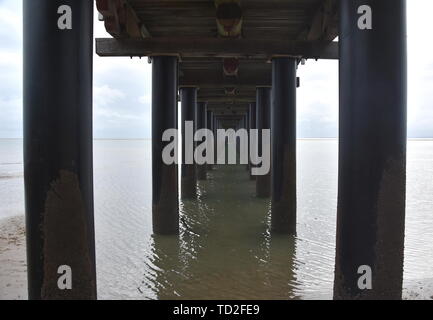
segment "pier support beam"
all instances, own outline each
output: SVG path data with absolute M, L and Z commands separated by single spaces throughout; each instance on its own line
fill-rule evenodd
M 250 129 L 257 129 L 256 112 L 256 103 L 251 103 L 249 106 L 249 117 Z M 250 178 L 251 180 L 255 180 L 256 178 L 256 176 L 252 175 L 252 173 L 251 171 L 254 165 L 254 164 L 251 163 L 251 158 L 250 161 Z
M 197 195 L 197 180 L 195 166 L 193 159 L 190 159 L 192 163 L 187 163 L 187 155 L 192 154 L 193 150 L 186 150 L 187 145 L 186 140 L 187 136 L 185 128 L 185 121 L 195 122 L 195 113 L 197 101 L 197 88 L 190 87 L 180 88 L 181 106 L 181 117 L 182 139 L 182 154 L 181 177 L 181 193 L 182 199 L 196 199 Z M 192 147 L 194 145 L 190 142 Z
M 246 128 L 248 136 L 248 141 L 247 150 L 249 150 L 250 135 L 250 131 L 251 127 L 250 120 L 249 109 L 248 109 L 245 116 L 246 122 Z M 251 169 L 250 164 L 250 158 L 248 155 L 248 164 L 246 166 L 246 171 L 249 172 L 250 172 Z
M 206 109 L 207 111 L 206 103 L 202 102 L 198 102 L 196 105 L 196 111 L 195 115 L 196 121 L 196 130 L 204 129 L 206 128 L 207 114 Z M 196 165 L 197 175 L 197 179 L 202 181 L 203 180 L 207 180 L 207 173 L 206 164 L 202 165 Z
M 206 113 L 206 128 L 212 132 L 213 132 L 213 112 L 211 110 L 207 110 Z M 213 169 L 213 165 L 211 164 L 207 164 L 207 171 L 212 171 Z
M 340 4 L 340 59 L 340 116 L 339 183 L 336 263 L 334 289 L 334 299 L 402 299 L 403 258 L 405 221 L 406 142 L 407 85 L 406 26 L 406 1 L 400 0 L 362 1 L 352 0 L 342 0 Z M 372 12 L 372 29 L 360 29 L 358 9 L 362 6 L 366 10 Z
M 273 58 L 272 73 L 273 86 L 272 91 L 273 96 L 271 109 L 272 147 L 271 155 L 272 189 L 272 207 L 271 211 L 272 231 L 279 233 L 296 234 L 296 73 L 297 63 L 294 58 Z
M 218 151 L 217 153 L 218 148 L 217 137 L 218 123 L 216 114 L 214 111 L 212 119 L 213 121 L 213 126 L 214 144 L 214 151 L 215 149 L 214 156 L 214 168 L 216 168 L 217 164 L 218 156 L 217 158 Z
M 167 165 L 163 161 L 162 156 L 163 150 L 170 142 L 162 142 L 164 130 L 177 128 L 177 77 L 178 63 L 176 57 L 168 56 L 158 56 L 152 58 L 152 171 L 153 191 L 152 195 L 153 205 L 153 231 L 157 234 L 177 234 L 179 230 L 178 189 L 178 167 L 175 163 Z
M 259 156 L 262 157 L 262 149 L 263 145 L 262 136 L 262 130 L 266 129 L 270 129 L 271 105 L 271 87 L 257 87 L 256 106 L 256 126 L 258 130 L 258 148 Z M 271 193 L 271 176 L 269 172 L 267 175 L 259 176 L 256 177 L 256 193 L 257 197 L 262 198 L 266 198 L 270 197 Z
M 93 30 L 93 2 L 84 0 L 67 1 L 45 0 L 36 1 L 27 0 L 23 1 L 24 34 L 24 169 L 27 249 L 28 297 L 33 300 L 48 299 L 96 299 L 96 283 L 95 260 L 92 152 L 92 84 Z M 57 24 L 62 15 L 57 13 L 66 2 L 68 4 L 65 25 Z M 59 280 L 62 286 L 57 285 Z

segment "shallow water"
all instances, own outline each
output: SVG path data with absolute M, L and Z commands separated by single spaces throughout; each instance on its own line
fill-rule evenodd
M 255 185 L 249 178 L 245 166 L 219 166 L 209 173 L 208 180 L 199 184 L 199 200 L 181 202 L 182 230 L 180 237 L 154 237 L 151 233 L 151 141 L 108 141 L 96 140 L 95 145 L 95 210 L 98 280 L 98 294 L 100 299 L 252 299 L 331 298 L 335 252 L 336 201 L 337 195 L 337 155 L 338 145 L 336 140 L 299 140 L 298 146 L 298 237 L 271 236 L 269 232 L 269 201 L 254 198 Z M 433 141 L 412 141 L 408 145 L 408 177 L 405 264 L 405 283 L 433 277 Z M 23 214 L 23 197 L 21 140 L 0 140 L 0 217 Z

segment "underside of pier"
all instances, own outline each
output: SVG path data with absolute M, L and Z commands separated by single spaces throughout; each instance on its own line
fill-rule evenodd
M 250 103 L 256 100 L 256 87 L 272 85 L 272 58 L 280 56 L 301 59 L 338 59 L 338 44 L 331 41 L 337 37 L 338 12 L 336 0 L 194 0 L 184 1 L 162 0 L 97 0 L 98 8 L 107 30 L 114 38 L 96 40 L 96 51 L 99 56 L 149 56 L 172 55 L 178 57 L 179 65 L 179 87 L 198 87 L 198 101 L 207 102 L 207 107 L 218 115 L 234 116 L 246 113 Z M 231 120 L 226 116 L 223 125 Z
M 407 80 L 406 31 L 406 0 L 95 0 L 99 18 L 112 38 L 96 39 L 96 53 L 104 57 L 148 57 L 152 64 L 152 213 L 154 234 L 177 235 L 179 231 L 179 185 L 183 199 L 195 200 L 197 196 L 197 180 L 207 180 L 206 170 L 213 170 L 212 163 L 183 165 L 180 184 L 177 163 L 164 163 L 162 153 L 171 142 L 164 137 L 166 131 L 178 128 L 178 119 L 195 122 L 193 130 L 208 129 L 214 133 L 219 128 L 270 130 L 270 175 L 255 179 L 257 197 L 270 198 L 270 215 L 272 234 L 296 235 L 297 219 L 296 138 L 297 64 L 306 59 L 339 59 L 340 93 L 339 178 L 334 295 L 335 299 L 400 299 L 402 286 L 405 212 Z M 24 0 L 24 162 L 29 298 L 34 299 L 96 299 L 96 279 L 93 190 L 92 115 L 93 2 L 85 0 Z M 70 285 L 59 282 L 59 275 L 73 279 Z M 258 150 L 265 151 L 265 141 L 259 140 Z M 185 122 L 181 124 L 182 136 L 189 130 Z M 247 166 L 251 173 L 255 167 L 250 158 Z

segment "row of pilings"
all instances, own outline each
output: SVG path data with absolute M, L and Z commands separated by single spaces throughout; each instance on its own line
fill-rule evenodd
M 56 24 L 58 8 L 64 2 L 56 0 L 24 0 L 24 163 L 29 299 L 96 299 L 96 279 L 93 204 L 92 115 L 93 2 L 85 0 L 68 1 L 74 13 L 72 30 L 60 30 Z M 336 257 L 334 297 L 338 299 L 400 299 L 402 288 L 405 208 L 406 139 L 406 2 L 401 0 L 362 1 L 357 0 L 340 0 L 340 133 Z M 272 227 L 275 232 L 293 233 L 296 225 L 296 107 L 296 58 L 280 57 L 273 59 L 273 75 L 270 125 L 272 132 Z M 152 120 L 153 208 L 153 223 L 155 233 L 169 234 L 178 233 L 178 166 L 165 165 L 161 159 L 163 131 L 177 127 L 177 78 L 178 62 L 176 57 L 158 56 L 153 58 Z M 358 9 L 366 3 L 373 10 L 373 29 L 360 29 Z M 58 281 L 69 274 L 72 280 L 72 286 L 62 286 Z M 362 283 L 362 270 L 370 270 L 371 282 Z M 258 102 L 269 99 L 259 94 Z

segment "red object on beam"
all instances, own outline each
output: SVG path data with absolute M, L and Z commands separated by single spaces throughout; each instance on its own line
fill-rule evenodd
M 217 22 L 218 32 L 221 36 L 226 37 L 241 37 L 242 25 L 243 18 L 242 15 L 242 10 L 239 3 L 235 2 L 228 2 L 226 3 L 222 3 L 217 6 L 216 18 Z
M 224 59 L 223 60 L 223 65 L 224 75 L 229 76 L 237 76 L 239 68 L 239 60 L 236 58 L 226 58 Z
M 116 38 L 121 37 L 124 33 L 126 29 L 126 22 L 127 18 L 126 9 L 126 4 L 125 0 L 96 0 L 97 10 L 103 15 L 105 27 L 107 32 Z
M 98 12 L 100 12 L 104 17 L 110 15 L 111 11 L 110 10 L 110 0 L 96 0 L 96 5 Z

